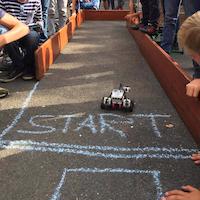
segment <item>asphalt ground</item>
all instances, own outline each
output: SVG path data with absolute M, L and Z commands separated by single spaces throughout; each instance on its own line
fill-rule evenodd
M 73 38 L 60 55 L 46 75 L 40 82 L 25 82 L 19 79 L 9 84 L 1 85 L 10 89 L 11 93 L 9 97 L 1 100 L 0 125 L 1 146 L 0 157 L 0 200 L 113 200 L 158 200 L 166 190 L 179 188 L 183 185 L 190 184 L 196 187 L 200 187 L 199 168 L 190 160 L 190 156 L 197 148 L 191 136 L 140 53 L 124 22 L 92 22 L 86 21 L 76 32 Z M 102 97 L 109 95 L 113 88 L 118 88 L 120 83 L 130 86 L 132 90 L 127 96 L 135 101 L 135 107 L 133 113 L 128 113 L 118 110 L 101 110 L 100 106 Z

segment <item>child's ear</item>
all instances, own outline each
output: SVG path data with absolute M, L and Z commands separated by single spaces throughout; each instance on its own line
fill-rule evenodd
M 199 64 L 200 64 L 200 54 L 198 53 L 193 53 L 191 56 L 193 60 Z

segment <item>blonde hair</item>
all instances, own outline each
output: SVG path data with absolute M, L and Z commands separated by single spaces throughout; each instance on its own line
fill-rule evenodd
M 200 11 L 198 11 L 198 12 L 194 14 L 190 17 L 187 18 L 184 22 L 180 28 L 178 32 L 178 39 L 179 47 L 184 49 L 188 52 L 196 53 L 200 54 Z

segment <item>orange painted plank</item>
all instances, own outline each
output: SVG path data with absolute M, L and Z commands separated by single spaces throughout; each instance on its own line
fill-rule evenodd
M 141 52 L 150 66 L 166 93 L 175 107 L 180 116 L 188 128 L 192 135 L 198 145 L 200 144 L 200 100 L 186 96 L 185 91 L 185 86 L 192 79 L 184 71 L 178 63 L 177 63 L 154 42 L 146 35 L 138 31 L 129 30 L 132 35 L 137 43 L 139 48 L 140 48 Z
M 77 14 L 77 18 L 76 16 L 71 16 L 69 19 L 69 23 L 65 25 L 65 26 L 52 36 L 35 51 L 36 69 L 36 78 L 37 80 L 41 80 L 44 76 L 44 75 L 48 70 L 50 65 L 54 63 L 55 60 L 62 50 L 72 37 L 75 31 L 76 27 L 76 23 L 80 26 L 83 22 L 85 18 L 85 14 L 82 10 Z
M 102 11 L 88 10 L 84 10 L 85 14 L 85 19 L 88 20 L 112 20 L 119 21 L 124 20 L 125 16 L 130 12 L 126 10 L 119 11 L 117 10 L 108 10 Z
M 37 80 L 41 80 L 44 76 L 44 75 L 48 70 L 50 65 L 53 64 L 53 63 L 62 50 L 68 42 L 72 34 L 69 29 L 70 29 L 71 25 L 70 27 L 71 22 L 70 22 L 52 36 L 35 51 L 36 69 L 36 78 Z
M 80 10 L 77 14 L 76 21 L 77 19 L 77 27 L 80 27 L 81 25 L 85 20 L 85 12 L 82 10 Z
M 72 36 L 74 34 L 76 27 L 76 16 L 72 15 L 69 19 L 69 20 L 71 24 Z

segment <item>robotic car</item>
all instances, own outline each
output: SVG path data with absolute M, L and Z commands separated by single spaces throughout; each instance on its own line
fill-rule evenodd
M 104 97 L 102 98 L 101 107 L 103 109 L 120 109 L 128 112 L 132 112 L 133 111 L 134 103 L 130 99 L 126 97 L 126 93 L 130 92 L 130 90 L 131 88 L 127 86 L 123 87 L 121 83 L 119 89 L 113 89 L 109 97 Z

